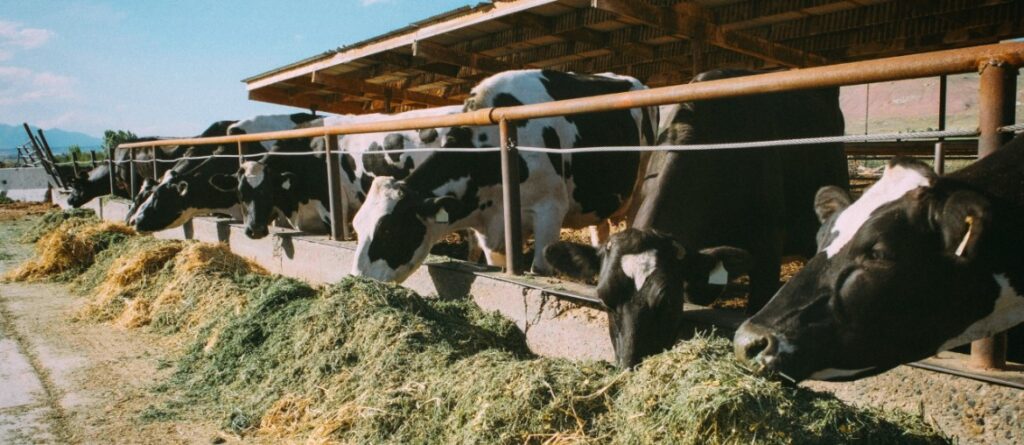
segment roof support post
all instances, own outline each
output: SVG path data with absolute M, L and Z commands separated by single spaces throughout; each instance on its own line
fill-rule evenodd
M 340 162 L 342 154 L 338 150 L 338 137 L 334 135 L 325 135 L 325 159 L 328 178 L 327 184 L 329 191 L 329 211 L 331 216 L 330 233 L 331 239 L 339 241 L 348 239 L 349 235 L 348 224 L 348 209 L 346 192 L 341 188 Z M 337 154 L 338 159 L 334 160 Z

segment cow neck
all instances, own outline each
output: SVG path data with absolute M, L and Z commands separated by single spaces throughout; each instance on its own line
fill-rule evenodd
M 993 241 L 986 243 L 986 251 L 979 252 L 983 260 L 990 265 L 995 273 L 1006 273 L 1011 284 L 1020 293 L 1024 293 L 1024 263 L 1020 260 L 1024 252 L 1024 233 L 1021 229 L 1024 225 L 1024 137 L 1018 137 L 1012 142 L 991 155 L 961 170 L 938 179 L 934 188 L 938 190 L 946 190 L 950 193 L 959 189 L 967 189 L 985 196 L 992 204 L 993 217 L 992 222 L 993 226 L 987 235 Z

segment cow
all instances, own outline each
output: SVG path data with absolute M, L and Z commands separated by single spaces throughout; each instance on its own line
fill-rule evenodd
M 925 163 L 905 158 L 890 160 L 881 178 L 854 203 L 846 193 L 828 187 L 819 191 L 814 207 L 824 223 L 818 237 L 819 251 L 758 313 L 740 326 L 733 339 L 737 356 L 761 369 L 796 380 L 851 380 L 878 374 L 894 367 L 1000 332 L 1024 321 L 1024 230 L 1024 136 L 1019 136 L 998 151 L 957 172 L 939 178 Z
M 220 175 L 214 179 L 214 184 L 223 190 L 236 189 L 245 211 L 246 234 L 253 238 L 261 238 L 269 234 L 268 227 L 276 211 L 285 217 L 293 228 L 312 233 L 326 233 L 330 227 L 326 170 L 324 158 L 324 138 L 312 138 L 278 140 L 267 155 L 260 159 L 243 163 L 236 175 Z M 375 177 L 387 175 L 402 180 L 431 153 L 425 152 L 403 153 L 376 153 L 411 148 L 439 148 L 445 136 L 445 129 L 424 129 L 391 132 L 343 135 L 337 135 L 342 175 L 340 188 L 347 196 L 351 215 L 358 210 Z M 378 114 L 325 117 L 321 125 L 334 126 L 346 123 L 375 122 L 408 118 L 454 114 L 462 111 L 462 106 L 448 106 L 388 115 Z M 319 154 L 310 156 L 281 156 L 273 153 L 311 151 Z
M 116 174 L 113 183 L 113 191 L 111 187 L 110 169 L 108 164 L 103 163 L 87 172 L 83 171 L 70 179 L 70 186 L 71 192 L 68 198 L 68 204 L 77 209 L 96 197 L 110 194 L 124 198 L 130 198 L 131 194 L 129 187 L 131 181 L 130 172 L 126 163 L 122 169 L 115 167 Z M 137 183 L 141 183 L 143 179 L 153 177 L 152 154 L 152 147 L 135 149 L 136 166 L 135 173 Z M 161 147 L 161 159 L 171 159 L 178 156 L 177 147 Z M 127 160 L 129 155 L 127 149 L 115 149 L 114 160 Z M 156 140 L 159 138 L 143 137 L 129 142 L 143 142 Z M 160 167 L 167 164 L 158 163 L 157 176 L 167 169 L 160 170 Z
M 463 229 L 473 229 L 490 265 L 502 263 L 505 248 L 519 249 L 523 246 L 504 246 L 504 236 L 500 157 L 499 152 L 450 152 L 441 150 L 429 158 L 404 180 L 383 176 L 375 178 L 353 223 L 359 239 L 352 273 L 386 281 L 402 282 L 423 262 L 431 246 L 447 233 Z M 544 247 L 558 239 L 560 227 L 587 227 L 625 213 L 639 170 L 642 157 L 635 152 L 612 152 L 568 155 L 519 152 L 518 164 L 524 234 L 533 234 L 536 248 L 532 263 L 533 272 L 547 275 L 551 270 L 541 253 Z M 640 108 L 517 121 L 518 144 L 525 147 L 569 148 L 608 145 L 648 145 L 654 142 L 657 109 Z M 546 70 L 520 70 L 499 73 L 482 81 L 472 89 L 464 107 L 466 111 L 575 98 L 645 89 L 637 79 L 610 74 L 584 75 Z M 454 127 L 449 130 L 443 147 L 472 148 L 499 146 L 499 131 L 494 125 L 481 127 Z
M 602 248 L 559 242 L 547 248 L 545 255 L 556 269 L 574 278 L 598 279 L 597 294 L 607 308 L 609 329 L 618 365 L 628 368 L 676 343 L 684 301 L 706 305 L 720 294 L 730 278 L 746 272 L 750 278 L 749 308 L 761 307 L 778 287 L 781 255 L 813 255 L 817 222 L 810 205 L 816 190 L 826 185 L 848 188 L 847 164 L 841 144 L 828 144 L 824 146 L 756 148 L 730 150 L 653 152 L 637 196 L 638 201 L 631 229 L 613 235 Z M 842 135 L 844 124 L 836 88 L 752 96 L 678 104 L 662 108 L 658 144 L 672 145 L 737 142 Z M 694 83 L 753 74 L 749 71 L 716 70 L 698 74 Z
M 219 213 L 239 216 L 237 195 L 233 192 L 220 191 L 211 184 L 212 177 L 220 173 L 230 173 L 236 171 L 239 165 L 238 158 L 226 155 L 239 155 L 239 149 L 236 143 L 215 145 L 197 145 L 188 147 L 184 153 L 184 157 L 165 173 L 158 183 L 151 187 L 151 191 L 131 217 L 130 223 L 139 232 L 152 232 L 180 226 L 193 217 L 199 215 Z M 264 115 L 233 123 L 226 127 L 226 135 L 235 135 L 292 129 L 301 124 L 318 118 L 305 112 L 288 115 Z M 272 147 L 273 141 L 242 143 L 242 153 L 247 155 L 265 152 Z M 210 155 L 223 156 L 199 159 L 186 159 L 193 157 L 202 157 Z

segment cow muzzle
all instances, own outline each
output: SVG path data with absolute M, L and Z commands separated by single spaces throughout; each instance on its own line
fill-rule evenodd
M 268 228 L 264 226 L 265 227 L 261 227 L 253 228 L 247 227 L 245 230 L 245 234 L 248 238 L 255 239 L 261 239 L 265 237 L 269 234 Z
M 775 334 L 765 328 L 747 321 L 741 325 L 734 336 L 734 351 L 737 358 L 746 363 L 754 365 L 758 372 L 772 370 L 782 347 L 783 341 Z

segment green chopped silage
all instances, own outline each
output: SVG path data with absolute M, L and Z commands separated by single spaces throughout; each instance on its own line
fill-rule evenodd
M 647 361 L 635 371 L 621 373 L 604 363 L 532 357 L 520 332 L 508 321 L 494 314 L 485 314 L 468 301 L 427 300 L 404 288 L 352 277 L 321 291 L 286 278 L 263 277 L 250 295 L 250 304 L 240 313 L 206 331 L 181 359 L 174 382 L 186 398 L 207 404 L 222 415 L 226 426 L 239 432 L 330 443 L 846 443 L 945 443 L 945 439 L 918 417 L 853 408 L 830 396 L 752 376 L 733 359 L 728 340 L 701 336 Z

